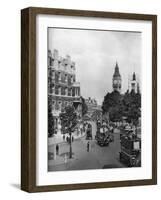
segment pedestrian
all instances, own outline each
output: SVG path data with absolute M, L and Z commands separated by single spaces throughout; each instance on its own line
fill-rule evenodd
M 87 152 L 89 152 L 89 140 L 87 143 Z
M 74 137 L 72 135 L 72 143 L 74 141 Z
M 63 142 L 65 139 L 65 135 L 63 133 Z
M 57 143 L 56 148 L 56 155 L 59 155 L 59 145 Z

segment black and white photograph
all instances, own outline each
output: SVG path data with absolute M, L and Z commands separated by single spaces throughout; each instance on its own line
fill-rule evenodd
M 81 170 L 104 169 L 135 167 L 141 167 L 141 132 L 141 106 L 142 48 L 142 32 L 85 29 L 48 27 L 47 33 L 48 41 L 48 59 L 47 63 L 48 71 L 48 106 L 48 172 L 61 171 Z

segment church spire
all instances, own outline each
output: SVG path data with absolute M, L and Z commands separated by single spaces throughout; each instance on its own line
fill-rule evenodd
M 133 76 L 133 81 L 136 80 L 136 75 L 134 71 Z

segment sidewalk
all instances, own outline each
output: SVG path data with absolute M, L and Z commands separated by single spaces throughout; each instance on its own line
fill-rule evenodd
M 81 134 L 83 135 L 79 135 L 77 136 L 72 144 L 72 150 L 73 148 L 72 157 L 73 158 L 69 159 L 69 146 L 70 146 L 68 142 L 62 141 L 60 143 L 55 143 L 48 146 L 48 166 L 49 172 L 51 166 L 58 168 L 62 168 L 62 170 L 66 168 L 66 164 L 67 165 L 73 161 L 78 158 L 78 154 L 81 152 L 77 152 L 76 147 L 78 147 L 79 146 L 79 150 L 81 149 L 80 145 L 79 144 L 78 146 L 79 140 L 79 139 L 84 137 L 85 135 L 85 133 Z M 56 145 L 58 144 L 59 146 L 59 152 L 57 156 L 56 154 Z M 80 141 L 81 143 L 81 140 Z
M 48 145 L 48 170 L 51 171 L 53 171 L 53 169 L 57 171 L 58 170 L 65 170 L 75 161 L 82 156 L 82 152 L 84 154 L 86 154 L 86 150 L 87 146 L 86 145 L 87 141 L 83 139 L 82 140 L 78 140 L 85 137 L 86 133 L 86 131 L 78 134 L 76 130 L 75 133 L 72 134 L 73 137 L 74 135 L 74 141 L 72 144 L 72 150 L 73 154 L 71 159 L 69 159 L 69 144 L 70 143 L 66 142 L 66 138 L 63 140 L 63 135 L 59 134 L 60 135 L 54 135 L 54 137 L 50 138 Z M 58 144 L 59 146 L 59 155 L 55 155 L 56 149 L 56 145 Z M 69 135 L 65 135 L 68 136 L 69 138 Z M 52 167 L 52 170 L 51 169 Z
M 66 138 L 67 137 L 69 137 L 69 134 L 67 134 L 65 135 L 65 139 L 63 139 L 63 134 L 59 133 L 60 134 L 56 134 L 52 137 L 48 138 L 48 146 L 50 146 L 56 144 L 67 143 Z M 81 133 L 77 134 L 75 131 L 72 135 L 74 138 L 74 140 L 76 140 L 85 136 L 86 133 L 84 131 L 81 135 Z
M 71 164 L 72 166 L 73 161 L 76 161 L 82 157 L 82 154 L 86 154 L 86 141 L 84 144 L 84 140 L 78 140 L 78 136 L 72 144 L 72 157 L 73 158 L 69 159 L 69 147 L 70 147 L 69 143 L 60 143 L 59 146 L 59 155 L 57 155 L 55 154 L 56 150 L 55 147 L 56 145 L 49 146 L 48 159 L 48 170 L 51 171 L 61 171 L 66 170 Z

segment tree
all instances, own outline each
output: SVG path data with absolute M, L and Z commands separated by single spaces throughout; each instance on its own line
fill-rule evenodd
M 106 93 L 108 94 L 104 97 L 104 100 L 102 106 L 103 114 L 108 113 L 109 113 L 109 117 L 111 121 L 115 122 L 116 121 L 121 121 L 122 117 L 122 97 L 118 91 L 114 91 L 110 93 Z
M 74 131 L 77 124 L 77 115 L 73 106 L 69 106 L 65 107 L 64 113 L 63 111 L 60 115 L 60 116 L 62 128 L 64 133 L 69 133 L 70 139 L 69 144 L 70 142 L 69 158 L 72 158 L 72 132 Z
M 123 108 L 124 106 L 123 114 L 126 118 L 129 123 L 133 123 L 133 125 L 137 126 L 139 117 L 141 116 L 141 94 L 139 93 L 134 93 L 136 92 L 132 90 L 130 93 L 127 91 L 124 96 L 123 101 Z
M 137 126 L 139 117 L 141 116 L 141 95 L 138 91 L 136 94 L 134 90 L 130 91 L 132 92 L 127 91 L 124 95 L 121 95 L 119 92 L 115 91 L 111 93 L 107 93 L 107 94 L 104 98 L 104 100 L 102 106 L 103 114 L 108 113 L 109 113 L 109 119 L 114 122 L 121 121 L 123 116 L 126 117 L 126 118 L 129 123 L 133 123 L 133 125 Z
M 85 104 L 85 100 L 81 95 L 82 107 L 82 116 L 83 116 L 87 113 L 88 109 L 86 102 Z
M 52 108 L 50 104 L 48 107 L 48 136 L 51 137 L 54 133 L 54 117 L 52 113 Z

